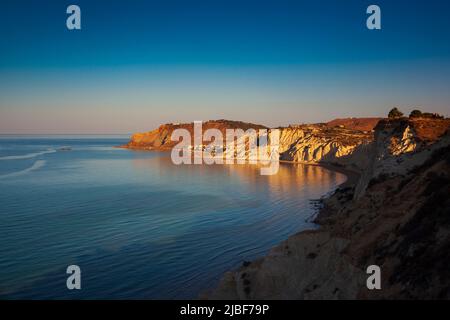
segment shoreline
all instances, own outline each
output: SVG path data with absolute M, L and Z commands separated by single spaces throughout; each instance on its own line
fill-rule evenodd
M 326 206 L 327 202 L 332 200 L 336 193 L 343 192 L 347 192 L 347 189 L 355 187 L 361 177 L 361 173 L 344 167 L 339 165 L 326 163 L 309 163 L 283 160 L 279 160 L 280 163 L 295 165 L 299 164 L 303 165 L 318 166 L 330 171 L 336 172 L 344 175 L 346 180 L 323 194 L 320 199 L 320 207 L 315 207 L 312 222 L 318 227 L 314 229 L 298 230 L 268 249 L 268 252 L 249 261 L 242 261 L 242 265 L 228 270 L 220 274 L 218 283 L 211 287 L 205 288 L 194 299 L 201 300 L 205 300 L 221 298 L 234 299 L 240 295 L 234 296 L 222 295 L 221 293 L 217 296 L 217 290 L 221 290 L 228 287 L 233 283 L 237 283 L 234 275 L 238 275 L 239 280 L 250 270 L 256 268 L 268 259 L 271 261 L 273 252 L 279 251 L 289 246 L 296 250 L 300 250 L 305 245 L 312 250 L 316 250 L 318 246 L 328 247 L 327 242 L 331 239 L 324 224 L 322 223 L 321 218 L 326 217 L 329 210 Z M 119 146 L 119 148 L 129 149 L 135 151 L 149 151 L 164 152 L 164 150 L 145 148 L 132 148 L 125 146 Z M 309 262 L 311 259 L 311 254 L 304 256 L 304 261 Z
M 279 160 L 279 163 L 282 163 L 294 165 L 298 164 L 305 165 L 314 166 L 318 166 L 331 171 L 343 174 L 346 178 L 346 180 L 337 186 L 337 189 L 344 189 L 351 188 L 355 187 L 358 183 L 361 177 L 361 173 L 357 171 L 349 169 L 339 165 L 328 163 L 314 163 L 302 162 L 287 160 Z M 136 147 L 130 147 L 126 145 L 119 146 L 114 146 L 114 148 L 118 148 L 131 150 L 136 151 L 142 151 L 149 152 L 147 151 L 162 152 L 166 152 L 170 151 L 170 148 L 165 149 L 161 149 L 149 147 L 148 148 Z M 325 193 L 322 197 L 322 201 L 327 200 L 332 194 Z M 225 164 L 218 164 L 220 165 L 226 165 Z
M 302 162 L 287 160 L 279 160 L 280 163 L 294 164 L 292 165 L 298 164 L 314 166 L 319 166 L 331 171 L 337 172 L 345 175 L 347 179 L 337 187 L 344 188 L 351 187 L 355 186 L 361 177 L 361 173 L 335 164 L 323 163 L 314 163 Z M 132 147 L 125 145 L 118 146 L 114 146 L 114 148 L 126 149 L 136 151 L 149 151 L 162 152 L 166 152 L 171 150 L 171 148 L 163 149 L 149 147 L 143 148 L 145 147 Z
M 328 207 L 328 203 L 336 200 L 336 195 L 349 193 L 348 189 L 355 188 L 361 177 L 361 173 L 336 165 L 324 163 L 309 163 L 280 160 L 281 163 L 317 166 L 346 175 L 346 180 L 320 197 L 321 206 L 316 208 L 312 221 L 318 227 L 314 229 L 308 229 L 297 231 L 273 246 L 264 254 L 249 261 L 244 260 L 240 266 L 228 270 L 220 276 L 218 284 L 201 292 L 196 299 L 201 300 L 241 300 L 254 299 L 250 297 L 255 285 L 272 292 L 271 286 L 278 287 L 271 284 L 274 277 L 281 282 L 290 281 L 294 283 L 299 279 L 289 280 L 285 277 L 286 271 L 299 268 L 302 277 L 302 281 L 313 282 L 317 281 L 317 277 L 311 270 L 324 268 L 320 263 L 321 258 L 316 258 L 320 253 L 328 259 L 336 260 L 335 264 L 344 270 L 343 281 L 351 283 L 348 289 L 331 290 L 332 294 L 326 297 L 330 299 L 335 299 L 337 295 L 343 295 L 355 299 L 354 292 L 362 282 L 362 272 L 349 263 L 342 254 L 341 250 L 348 244 L 348 240 L 343 238 L 333 236 L 323 219 L 334 211 Z M 312 297 L 304 297 L 300 299 L 319 299 L 312 292 L 317 288 L 306 288 L 306 295 Z M 283 298 L 270 296 L 257 299 L 273 299 L 277 300 Z M 296 288 L 290 288 L 294 297 Z M 272 279 L 268 282 L 265 277 Z M 260 275 L 259 270 L 264 270 Z M 343 200 L 347 203 L 350 200 Z
M 295 165 L 296 164 L 308 165 L 313 166 L 318 166 L 326 169 L 332 171 L 340 173 L 346 176 L 346 181 L 338 185 L 339 188 L 343 188 L 354 187 L 358 182 L 362 174 L 358 172 L 338 165 L 325 163 L 315 163 L 299 162 L 287 160 L 281 160 L 278 162 L 282 163 L 286 163 Z

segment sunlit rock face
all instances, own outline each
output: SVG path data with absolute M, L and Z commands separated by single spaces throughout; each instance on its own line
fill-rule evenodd
M 450 139 L 448 132 L 450 125 L 450 119 L 410 119 L 402 118 L 393 120 L 385 119 L 381 120 L 375 128 L 374 136 L 374 140 L 367 149 L 364 165 L 360 171 L 361 177 L 356 188 L 356 197 L 361 196 L 371 180 L 384 178 L 397 175 L 404 175 L 414 168 L 423 164 L 431 155 L 436 150 L 448 144 Z M 361 156 L 355 158 L 355 159 L 361 160 Z
M 424 162 L 434 150 L 441 145 L 435 143 L 449 138 L 442 138 L 450 125 L 450 119 L 424 119 L 418 118 L 410 119 L 406 118 L 392 119 L 366 118 L 335 119 L 328 123 L 319 124 L 293 125 L 276 129 L 279 133 L 279 140 L 276 146 L 276 153 L 280 160 L 300 163 L 336 165 L 359 173 L 360 178 L 356 188 L 355 198 L 361 196 L 366 189 L 369 182 L 374 178 L 405 173 Z M 193 123 L 177 124 L 172 123 L 163 125 L 153 131 L 134 134 L 129 142 L 125 147 L 130 148 L 154 150 L 171 150 L 178 142 L 170 140 L 173 130 L 182 128 L 188 130 L 192 137 L 194 136 Z M 225 136 L 226 129 L 241 129 L 246 132 L 250 129 L 258 130 L 267 128 L 261 125 L 237 121 L 223 120 L 211 120 L 203 123 L 203 131 L 210 129 L 218 129 Z M 258 159 L 259 151 L 250 149 L 248 143 L 248 136 L 246 134 L 235 142 L 245 144 L 245 148 L 239 151 L 228 149 L 223 145 L 220 151 L 224 157 L 230 156 L 236 159 L 253 160 Z M 208 142 L 204 142 L 199 148 L 208 150 Z M 269 137 L 275 129 L 270 129 L 268 133 Z M 196 148 L 193 140 L 191 148 Z
M 338 188 L 332 196 L 326 198 L 315 222 L 321 225 L 320 229 L 295 234 L 271 250 L 265 257 L 249 262 L 223 276 L 218 286 L 204 297 L 211 299 L 450 299 L 450 270 L 447 265 L 450 258 L 450 197 L 450 142 L 450 119 L 402 119 L 383 120 L 376 126 L 372 142 L 358 144 L 348 153 L 346 148 L 342 147 L 342 153 L 331 151 L 333 144 L 323 136 L 325 131 L 319 131 L 311 127 L 310 141 L 304 128 L 286 129 L 282 140 L 285 145 L 282 155 L 304 160 L 322 162 L 327 160 L 327 154 L 334 161 L 349 160 L 360 168 L 360 178 L 356 188 L 348 187 Z M 381 290 L 368 290 L 366 284 L 366 268 L 374 264 L 382 269 Z M 321 150 L 322 158 L 313 152 L 308 149 Z
M 447 143 L 449 138 L 444 134 L 450 126 L 450 119 L 412 119 L 402 118 L 400 119 L 381 119 L 373 130 L 369 131 L 354 130 L 339 126 L 331 127 L 325 124 L 303 125 L 281 129 L 280 144 L 279 148 L 280 154 L 280 160 L 314 164 L 325 164 L 336 165 L 360 173 L 360 180 L 356 187 L 355 197 L 360 197 L 366 189 L 369 182 L 374 178 L 400 174 L 405 174 L 413 168 L 423 163 L 430 155 L 436 149 Z
M 290 161 L 306 163 L 319 163 L 340 164 L 345 165 L 347 162 L 346 158 L 353 154 L 356 148 L 361 145 L 370 143 L 373 139 L 373 133 L 353 130 L 337 127 L 329 127 L 325 125 L 301 125 L 303 126 L 285 128 L 281 130 L 280 145 L 280 159 Z
M 171 138 L 173 131 L 179 129 L 183 129 L 187 130 L 192 138 L 191 145 L 194 146 L 194 123 L 168 123 L 160 126 L 156 129 L 146 132 L 133 134 L 129 142 L 124 147 L 133 149 L 156 150 L 169 150 L 177 145 L 179 141 L 173 141 Z M 251 129 L 258 130 L 263 129 L 267 129 L 265 126 L 257 124 L 243 122 L 241 121 L 235 121 L 220 119 L 222 120 L 210 120 L 202 123 L 202 129 L 201 136 L 207 129 L 216 129 L 220 131 L 225 138 L 226 136 L 226 129 L 241 129 L 244 131 Z

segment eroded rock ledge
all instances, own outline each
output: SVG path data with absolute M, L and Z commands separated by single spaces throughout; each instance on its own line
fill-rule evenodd
M 399 299 L 450 299 L 450 163 L 450 119 L 401 118 L 392 120 L 382 119 L 361 120 L 352 118 L 335 120 L 325 124 L 299 125 L 282 128 L 279 147 L 281 159 L 296 162 L 334 165 L 359 173 L 359 179 L 356 184 L 339 188 L 326 200 L 315 221 L 322 226 L 319 230 L 298 233 L 274 248 L 264 257 L 254 261 L 245 263 L 238 269 L 225 274 L 217 287 L 201 297 L 211 299 L 366 299 L 378 298 Z M 175 144 L 170 141 L 170 135 L 174 128 L 182 127 L 192 130 L 192 124 L 166 124 L 151 132 L 134 135 L 126 147 L 155 150 L 168 150 Z M 382 290 L 370 291 L 366 289 L 366 267 L 372 264 L 378 264 L 382 270 Z M 252 124 L 223 120 L 207 122 L 205 128 L 213 127 L 222 130 L 229 128 L 266 128 Z
M 315 220 L 322 226 L 319 230 L 302 232 L 293 236 L 274 248 L 263 258 L 243 264 L 239 269 L 226 273 L 218 286 L 204 297 L 210 299 L 430 299 L 450 299 L 450 293 L 450 166 L 450 147 L 449 120 L 417 120 L 399 119 L 381 121 L 376 127 L 374 141 L 364 147 L 368 158 L 362 169 L 362 176 L 358 186 L 339 189 L 330 197 L 324 201 L 324 206 Z M 380 265 L 382 272 L 382 290 L 367 290 L 365 268 L 372 264 Z
M 379 119 L 375 118 L 361 119 L 340 119 L 334 120 L 329 123 L 300 125 L 278 128 L 280 135 L 278 147 L 279 155 L 281 160 L 306 163 L 324 163 L 344 166 L 348 169 L 359 170 L 365 159 L 363 147 L 373 141 L 373 128 Z M 129 142 L 123 147 L 132 149 L 153 150 L 170 150 L 179 142 L 171 140 L 172 132 L 177 129 L 186 129 L 191 135 L 191 146 L 194 146 L 194 128 L 193 123 L 180 124 L 176 123 L 163 124 L 153 131 L 134 134 Z M 272 130 L 260 125 L 238 121 L 222 120 L 210 120 L 202 124 L 203 132 L 209 129 L 219 129 L 225 138 L 226 129 L 241 129 L 245 131 L 249 129 L 265 129 Z M 357 161 L 353 159 L 359 155 L 361 159 Z M 358 130 L 363 128 L 371 128 L 368 130 Z M 228 153 L 225 149 L 224 155 Z

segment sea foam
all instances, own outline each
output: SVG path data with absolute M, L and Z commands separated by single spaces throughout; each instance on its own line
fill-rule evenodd
M 50 149 L 52 150 L 48 150 L 39 152 L 31 153 L 23 155 L 16 155 L 0 157 L 0 160 L 13 160 L 28 159 L 36 157 L 42 155 L 56 152 L 56 150 Z
M 1 179 L 20 176 L 39 169 L 45 165 L 46 164 L 46 160 L 38 160 L 34 162 L 33 165 L 23 170 L 7 174 L 1 175 L 0 174 L 0 179 Z

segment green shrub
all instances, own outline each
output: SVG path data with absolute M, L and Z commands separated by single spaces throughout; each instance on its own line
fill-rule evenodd
M 398 108 L 394 107 L 394 108 L 390 110 L 388 114 L 388 118 L 392 119 L 399 118 L 403 116 L 403 114 Z

